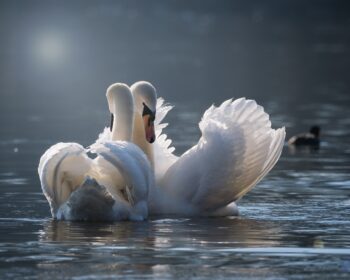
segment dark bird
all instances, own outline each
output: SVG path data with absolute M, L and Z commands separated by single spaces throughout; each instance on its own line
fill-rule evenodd
M 320 136 L 320 127 L 318 126 L 313 126 L 309 129 L 311 130 L 307 133 L 302 133 L 294 136 L 289 139 L 288 142 L 289 145 L 302 146 L 311 146 L 318 147 L 320 143 L 319 134 Z

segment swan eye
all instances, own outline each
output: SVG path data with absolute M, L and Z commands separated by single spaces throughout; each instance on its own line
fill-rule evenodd
M 142 116 L 149 115 L 149 122 L 153 122 L 155 119 L 156 112 L 153 112 L 144 102 L 143 104 L 144 108 L 143 109 Z M 149 124 L 150 126 L 150 123 Z

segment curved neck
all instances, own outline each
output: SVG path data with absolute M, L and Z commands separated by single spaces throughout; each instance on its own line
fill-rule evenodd
M 112 135 L 111 139 L 114 141 L 131 141 L 132 139 L 133 130 L 134 112 L 132 100 L 128 100 L 125 96 L 121 96 L 117 101 L 116 99 L 113 105 L 114 107 L 113 122 Z
M 141 148 L 146 155 L 152 166 L 153 168 L 154 166 L 154 160 L 153 149 L 152 144 L 151 144 L 147 142 L 145 132 L 143 120 L 141 114 L 135 111 L 134 116 L 134 124 L 132 142 Z

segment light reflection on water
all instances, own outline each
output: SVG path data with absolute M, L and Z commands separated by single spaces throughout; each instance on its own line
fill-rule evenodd
M 7 159 L 6 164 L 2 161 L 0 172 L 0 212 L 2 216 L 0 220 L 0 273 L 5 278 L 31 279 L 31 274 L 38 278 L 63 277 L 76 279 L 131 278 L 192 278 L 211 279 L 215 277 L 238 278 L 291 278 L 300 279 L 310 276 L 326 278 L 348 279 L 350 272 L 350 221 L 349 172 L 350 160 L 345 141 L 334 145 L 334 138 L 325 132 L 328 145 L 321 145 L 320 150 L 291 150 L 286 145 L 281 159 L 269 176 L 239 202 L 241 217 L 223 218 L 209 218 L 151 217 L 148 221 L 138 223 L 132 222 L 91 224 L 54 221 L 49 218 L 49 208 L 41 192 L 36 172 L 37 161 L 44 148 L 51 144 L 48 140 L 32 141 L 4 141 L 1 145 L 1 152 Z M 201 113 L 182 113 L 188 108 L 179 106 L 181 123 L 174 122 L 175 117 L 170 117 L 168 133 L 176 140 L 174 146 L 179 147 L 179 153 L 191 145 L 199 135 L 196 126 Z M 183 124 L 190 126 L 185 136 L 179 133 Z M 14 154 L 11 146 L 19 144 L 19 152 Z
M 289 227 L 290 222 L 265 220 L 261 218 L 256 220 L 244 216 L 237 218 L 203 219 L 172 218 L 155 217 L 144 223 L 94 224 L 59 222 L 48 219 L 40 220 L 9 219 L 7 226 L 17 224 L 16 229 L 21 228 L 21 234 L 14 235 L 1 245 L 1 262 L 8 267 L 6 276 L 17 277 L 23 276 L 24 271 L 30 272 L 35 271 L 40 276 L 56 275 L 61 272 L 64 276 L 95 277 L 126 277 L 141 276 L 146 278 L 159 277 L 213 277 L 217 272 L 227 276 L 276 277 L 292 275 L 301 277 L 309 273 L 323 273 L 341 275 L 348 272 L 349 250 L 327 245 L 327 234 L 321 232 L 303 231 L 303 227 Z M 332 240 L 341 243 L 341 239 L 333 236 Z M 31 232 L 37 239 L 27 238 Z M 5 227 L 7 222 L 1 221 Z
M 319 150 L 307 149 L 296 150 L 285 146 L 280 161 L 267 178 L 239 202 L 240 217 L 215 219 L 170 217 L 151 217 L 148 221 L 139 223 L 128 222 L 108 224 L 90 224 L 53 221 L 49 217 L 48 205 L 41 192 L 36 172 L 37 162 L 44 149 L 57 141 L 50 139 L 32 139 L 25 136 L 0 139 L 0 149 L 4 159 L 0 163 L 0 226 L 0 274 L 6 278 L 30 279 L 32 274 L 38 278 L 63 277 L 76 279 L 131 278 L 192 278 L 211 279 L 215 277 L 238 278 L 291 278 L 300 279 L 310 276 L 324 278 L 348 278 L 350 274 L 350 173 L 349 148 L 346 139 L 350 134 L 348 128 L 335 122 L 331 130 L 323 128 L 323 141 Z M 170 114 L 168 120 L 171 125 L 167 130 L 179 154 L 195 143 L 199 136 L 198 123 L 202 113 L 180 104 Z M 272 105 L 272 122 L 277 125 L 286 121 L 292 127 L 297 126 L 299 120 Z M 330 115 L 334 114 L 334 107 L 324 106 L 324 110 L 330 110 Z M 89 145 L 93 140 L 83 139 L 82 144 Z M 96 128 L 103 125 L 95 123 Z

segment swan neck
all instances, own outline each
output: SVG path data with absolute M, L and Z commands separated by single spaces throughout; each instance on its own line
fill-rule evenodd
M 120 99 L 115 101 L 114 108 L 115 106 L 113 117 L 114 118 L 112 131 L 112 135 L 111 140 L 116 141 L 131 141 L 132 139 L 133 129 L 133 121 L 134 121 L 132 104 L 126 100 L 119 100 L 122 99 L 123 98 L 118 98 Z
M 147 142 L 145 132 L 143 120 L 141 114 L 137 112 L 135 112 L 134 117 L 134 121 L 133 138 L 132 142 L 141 148 L 146 155 L 152 166 L 153 168 L 154 166 L 154 161 L 153 148 L 152 144 L 151 144 Z

